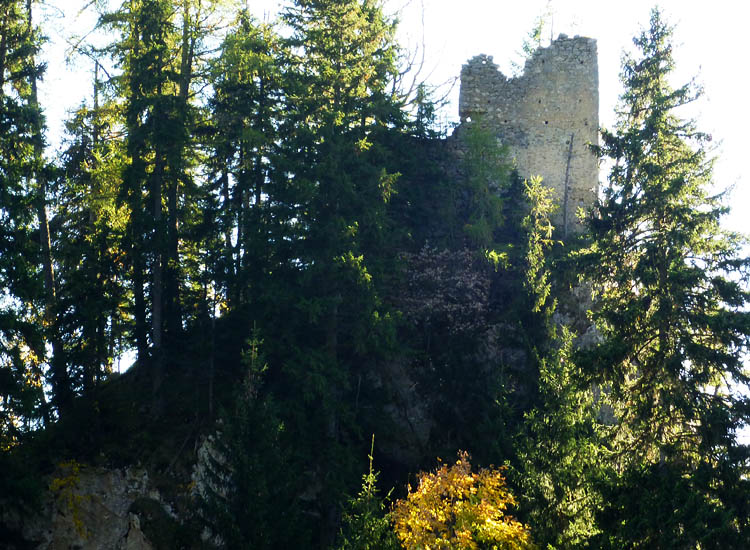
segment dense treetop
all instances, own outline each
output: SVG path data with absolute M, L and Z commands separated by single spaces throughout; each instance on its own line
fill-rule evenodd
M 0 469 L 0 509 L 34 505 L 42 480 L 63 460 L 113 468 L 142 463 L 183 513 L 165 543 L 250 548 L 738 548 L 750 547 L 750 451 L 736 437 L 750 419 L 750 402 L 736 390 L 750 381 L 743 360 L 750 334 L 745 238 L 722 230 L 723 196 L 715 194 L 708 138 L 679 108 L 701 97 L 695 85 L 674 86 L 671 29 L 657 10 L 621 69 L 624 88 L 615 128 L 602 131 L 597 154 L 612 165 L 599 200 L 585 218 L 586 232 L 563 243 L 550 221 L 557 204 L 538 177 L 522 182 L 499 141 L 477 119 L 447 137 L 438 130 L 429 86 L 404 86 L 407 54 L 395 41 L 396 22 L 377 0 L 296 0 L 270 24 L 217 0 L 123 0 L 97 13 L 109 41 L 105 48 L 84 47 L 94 70 L 91 91 L 65 124 L 68 132 L 59 156 L 45 157 L 45 118 L 36 87 L 45 70 L 34 1 L 8 0 L 0 8 Z M 210 434 L 214 452 L 200 458 L 206 479 L 199 490 L 188 489 L 197 447 Z M 114 365 L 127 352 L 137 358 L 127 374 L 114 373 Z M 456 465 L 433 467 L 436 456 L 453 457 L 462 449 Z

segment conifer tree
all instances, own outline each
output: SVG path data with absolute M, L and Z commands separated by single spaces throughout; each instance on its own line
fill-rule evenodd
M 719 222 L 726 209 L 712 189 L 712 161 L 706 148 L 710 138 L 680 116 L 680 109 L 701 95 L 692 83 L 674 89 L 669 81 L 674 67 L 670 29 L 657 9 L 652 12 L 650 26 L 633 41 L 639 53 L 625 58 L 622 75 L 624 87 L 616 130 L 603 132 L 600 153 L 613 163 L 603 198 L 589 224 L 592 243 L 582 254 L 584 272 L 596 295 L 595 319 L 603 340 L 592 352 L 582 354 L 593 380 L 605 387 L 604 400 L 612 406 L 616 420 L 611 429 L 609 469 L 603 501 L 608 504 L 600 515 L 603 547 L 696 548 L 747 547 L 750 533 L 748 490 L 748 448 L 737 443 L 736 431 L 750 420 L 748 401 L 735 391 L 750 379 L 742 361 L 750 333 L 746 276 L 749 260 L 741 256 L 742 238 L 720 229 Z
M 541 178 L 534 178 L 525 184 L 526 195 L 532 207 L 522 223 L 527 241 L 524 252 L 522 276 L 528 302 L 517 307 L 533 315 L 534 322 L 526 324 L 525 333 L 530 337 L 529 348 L 530 361 L 527 367 L 537 373 L 530 410 L 525 411 L 523 422 L 516 436 L 517 469 L 515 479 L 522 489 L 518 491 L 521 508 L 527 522 L 534 526 L 534 535 L 541 547 L 559 549 L 584 547 L 596 531 L 595 512 L 599 505 L 599 495 L 592 487 L 599 470 L 598 465 L 600 452 L 598 426 L 592 388 L 587 384 L 580 367 L 572 359 L 574 347 L 581 344 L 567 325 L 560 323 L 571 313 L 558 304 L 558 297 L 564 305 L 573 297 L 552 290 L 565 288 L 566 272 L 561 267 L 568 258 L 567 252 L 552 239 L 553 228 L 549 220 L 556 208 L 551 189 L 543 185 Z
M 34 24 L 32 0 L 26 0 L 26 17 L 28 42 L 34 49 L 29 52 L 27 60 L 28 65 L 23 69 L 29 82 L 26 97 L 30 107 L 36 111 L 36 115 L 32 119 L 33 167 L 32 176 L 27 192 L 34 195 L 34 204 L 37 215 L 38 239 L 40 250 L 41 277 L 43 281 L 45 305 L 44 323 L 47 340 L 52 350 L 49 362 L 49 381 L 52 387 L 52 399 L 59 415 L 63 415 L 70 407 L 73 395 L 70 378 L 62 344 L 58 316 L 57 291 L 48 206 L 50 198 L 50 183 L 52 168 L 44 158 L 45 134 L 45 125 L 43 113 L 38 97 L 38 81 L 42 73 L 43 64 L 38 66 L 35 58 L 41 43 L 40 37 Z
M 402 120 L 400 105 L 391 92 L 396 73 L 395 25 L 383 14 L 381 2 L 370 0 L 300 0 L 286 10 L 282 18 L 290 30 L 284 87 L 286 117 L 279 129 L 282 145 L 277 165 L 285 180 L 276 182 L 275 196 L 284 206 L 288 234 L 276 242 L 280 252 L 275 278 L 276 342 L 291 343 L 270 353 L 272 367 L 284 365 L 283 370 L 269 375 L 269 383 L 291 401 L 288 413 L 296 416 L 294 424 L 307 450 L 304 467 L 326 487 L 316 505 L 322 515 L 320 545 L 332 543 L 337 529 L 338 501 L 355 478 L 352 456 L 348 450 L 360 431 L 351 422 L 369 393 L 367 371 L 387 349 L 376 344 L 388 327 L 388 317 L 379 309 L 378 287 L 387 232 L 386 209 L 396 178 L 387 168 L 381 134 L 398 128 Z
M 122 36 L 109 47 L 123 69 L 119 91 L 125 99 L 124 116 L 127 133 L 126 161 L 123 171 L 120 200 L 129 207 L 130 217 L 125 235 L 134 299 L 135 338 L 139 360 L 150 360 L 153 381 L 154 410 L 158 413 L 161 408 L 161 388 L 168 364 L 175 363 L 178 338 L 186 321 L 182 296 L 188 286 L 185 280 L 197 281 L 201 278 L 195 231 L 196 220 L 195 205 L 197 192 L 193 169 L 196 157 L 195 130 L 194 86 L 202 51 L 202 41 L 211 29 L 212 15 L 216 2 L 181 1 L 177 4 L 164 0 L 125 0 L 118 10 L 103 15 L 102 23 L 118 30 Z M 199 310 L 198 304 L 192 303 L 190 309 Z
M 372 0 L 329 1 L 325 0 L 301 0 L 284 14 L 284 20 L 294 30 L 288 46 L 295 55 L 291 57 L 286 92 L 291 126 L 284 126 L 283 131 L 293 131 L 286 150 L 295 176 L 292 185 L 305 204 L 298 213 L 305 243 L 302 262 L 320 264 L 327 270 L 346 253 L 357 255 L 382 232 L 384 207 L 390 196 L 395 178 L 384 171 L 383 152 L 377 141 L 380 132 L 390 125 L 403 125 L 400 104 L 392 92 L 392 84 L 396 76 L 396 48 L 394 40 L 394 23 L 386 18 L 379 2 Z M 340 299 L 328 295 L 326 310 Z
M 50 418 L 42 390 L 43 376 L 50 371 L 53 395 L 58 411 L 68 404 L 69 389 L 58 339 L 54 293 L 48 223 L 46 210 L 48 166 L 42 155 L 44 143 L 44 118 L 36 95 L 36 81 L 44 68 L 34 60 L 42 42 L 32 23 L 32 5 L 27 0 L 3 2 L 0 8 L 0 289 L 0 444 L 4 448 L 18 439 L 19 434 L 41 417 Z M 53 340 L 55 344 L 51 356 L 46 346 Z
M 124 252 L 121 246 L 127 218 L 126 206 L 117 204 L 117 195 L 120 189 L 125 145 L 120 136 L 121 110 L 101 92 L 102 84 L 99 80 L 99 62 L 95 60 L 93 109 L 82 105 L 66 124 L 69 136 L 62 158 L 62 173 L 58 183 L 58 231 L 55 246 L 58 254 L 60 318 L 67 360 L 75 388 L 86 392 L 111 373 L 115 358 L 121 351 L 129 325 L 124 313 L 130 305 L 123 279 L 125 274 L 122 264 Z
M 378 485 L 379 473 L 373 469 L 374 437 L 373 438 L 369 458 L 369 468 L 368 473 L 362 476 L 362 486 L 358 494 L 346 503 L 342 516 L 342 527 L 339 537 L 340 541 L 336 548 L 338 550 L 398 550 L 399 544 L 391 524 L 391 515 L 388 510 L 389 495 L 383 497 L 379 494 Z
M 121 7 L 121 11 L 109 16 L 121 25 L 123 32 L 122 42 L 118 45 L 124 66 L 125 124 L 127 131 L 127 160 L 123 172 L 123 182 L 120 195 L 130 212 L 126 241 L 131 266 L 135 305 L 135 334 L 139 360 L 144 362 L 150 355 L 154 395 L 154 409 L 159 410 L 159 394 L 164 375 L 163 329 L 164 325 L 164 266 L 166 262 L 167 226 L 164 216 L 164 201 L 167 173 L 167 148 L 174 138 L 179 138 L 183 129 L 175 127 L 174 120 L 173 72 L 169 70 L 174 37 L 171 23 L 172 3 L 162 0 L 130 0 Z M 147 327 L 149 316 L 151 328 L 150 334 Z M 152 349 L 149 353 L 149 335 Z M 147 300 L 147 288 L 151 296 Z
M 222 45 L 221 54 L 212 65 L 214 95 L 209 104 L 212 124 L 209 146 L 211 153 L 207 163 L 213 180 L 211 192 L 213 200 L 206 206 L 205 219 L 213 218 L 218 238 L 212 254 L 219 287 L 225 289 L 227 304 L 231 309 L 253 301 L 252 296 L 259 294 L 259 278 L 268 271 L 282 238 L 278 233 L 289 220 L 284 211 L 282 198 L 272 185 L 281 109 L 282 83 L 281 61 L 282 45 L 273 26 L 256 22 L 246 10 L 242 10 Z

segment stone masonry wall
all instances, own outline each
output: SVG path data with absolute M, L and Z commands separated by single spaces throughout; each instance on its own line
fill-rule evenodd
M 561 36 L 548 47 L 538 49 L 526 62 L 523 75 L 510 79 L 499 71 L 491 56 L 481 55 L 472 58 L 462 67 L 459 103 L 459 113 L 462 123 L 479 119 L 496 133 L 501 142 L 509 146 L 519 172 L 524 177 L 540 175 L 546 184 L 555 190 L 560 207 L 554 222 L 564 235 L 581 230 L 576 215 L 579 207 L 588 207 L 595 201 L 598 187 L 598 161 L 587 145 L 598 140 L 598 67 L 596 41 L 589 38 Z

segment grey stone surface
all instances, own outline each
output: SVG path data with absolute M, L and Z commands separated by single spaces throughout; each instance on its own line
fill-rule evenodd
M 564 235 L 581 229 L 575 212 L 594 203 L 598 188 L 598 160 L 588 146 L 598 142 L 598 67 L 596 41 L 590 38 L 561 36 L 548 47 L 538 49 L 526 62 L 523 75 L 510 79 L 499 71 L 491 56 L 479 55 L 468 61 L 462 68 L 459 102 L 459 113 L 462 123 L 480 120 L 494 131 L 501 142 L 509 146 L 520 174 L 524 177 L 541 176 L 546 184 L 554 189 L 561 208 L 553 220 Z
M 98 468 L 68 463 L 60 465 L 50 480 L 50 489 L 44 498 L 44 505 L 38 514 L 18 514 L 13 517 L 2 517 L 0 521 L 12 530 L 20 533 L 30 546 L 38 550 L 95 550 L 106 549 L 151 550 L 152 546 L 142 531 L 138 517 L 130 512 L 130 507 L 136 499 L 152 493 L 147 472 L 139 468 L 117 469 Z

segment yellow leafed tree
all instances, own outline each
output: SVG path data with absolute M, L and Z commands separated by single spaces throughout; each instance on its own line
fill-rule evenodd
M 449 467 L 444 464 L 433 473 L 420 473 L 417 490 L 410 490 L 406 498 L 395 503 L 393 511 L 394 528 L 401 543 L 406 550 L 534 550 L 528 527 L 507 514 L 507 509 L 517 503 L 507 488 L 501 469 L 483 469 L 476 473 L 472 472 L 468 453 L 461 452 L 455 465 Z

